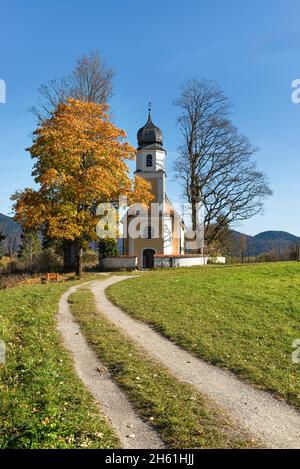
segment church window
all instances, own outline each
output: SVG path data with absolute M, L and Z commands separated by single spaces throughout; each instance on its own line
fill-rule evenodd
M 149 153 L 146 157 L 146 167 L 152 167 L 153 163 L 152 155 L 150 154 Z
M 144 228 L 142 238 L 147 239 L 153 239 L 154 237 L 154 231 L 152 226 L 150 225 L 149 225 Z

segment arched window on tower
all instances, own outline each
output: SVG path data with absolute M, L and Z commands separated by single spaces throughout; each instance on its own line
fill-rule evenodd
M 153 163 L 153 159 L 151 154 L 148 154 L 146 157 L 146 167 L 152 167 Z
M 145 226 L 142 233 L 142 238 L 145 239 L 153 239 L 155 236 L 155 232 L 154 228 L 150 225 L 146 226 Z

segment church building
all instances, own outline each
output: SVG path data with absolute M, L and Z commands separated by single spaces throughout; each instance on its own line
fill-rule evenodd
M 128 235 L 124 238 L 123 251 L 123 255 L 133 256 L 137 256 L 137 263 L 139 268 L 153 268 L 155 258 L 159 258 L 177 256 L 184 254 L 184 244 L 185 226 L 181 218 L 173 206 L 166 193 L 166 159 L 167 153 L 163 146 L 163 137 L 162 132 L 158 127 L 153 124 L 149 109 L 149 114 L 147 122 L 137 133 L 137 137 L 138 145 L 136 153 L 136 169 L 135 174 L 144 178 L 151 183 L 152 193 L 154 197 L 151 203 L 156 204 L 154 212 L 147 209 L 142 215 L 140 212 L 146 209 L 137 205 L 130 207 L 123 223 L 126 224 L 125 230 Z M 140 232 L 139 236 L 133 236 L 129 229 L 130 225 L 138 226 Z

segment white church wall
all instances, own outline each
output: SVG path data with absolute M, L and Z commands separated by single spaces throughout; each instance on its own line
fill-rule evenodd
M 194 256 L 169 256 L 156 255 L 154 258 L 154 266 L 156 269 L 160 269 L 174 267 L 193 267 L 198 266 L 207 265 L 208 259 L 207 257 L 198 256 L 192 257 Z
M 155 255 L 154 258 L 154 267 L 157 268 L 187 267 L 200 266 L 206 265 L 208 261 L 207 257 L 198 256 L 192 257 L 194 256 L 177 256 L 159 255 Z
M 178 259 L 179 268 L 180 267 L 188 267 L 205 265 L 207 264 L 208 258 L 206 257 L 182 257 Z
M 148 173 L 149 172 L 165 171 L 165 158 L 166 154 L 165 151 L 155 150 L 151 150 L 149 147 L 149 150 L 145 150 L 141 151 L 138 152 L 136 158 L 136 169 L 140 171 Z M 152 166 L 149 167 L 146 165 L 147 155 L 152 155 Z
M 180 254 L 183 254 L 184 253 L 185 243 L 185 231 L 183 227 L 184 226 L 181 226 L 180 231 Z
M 165 156 L 166 156 L 165 152 L 157 151 L 155 153 L 155 167 L 156 171 L 165 171 Z
M 222 256 L 219 256 L 215 257 L 210 257 L 208 260 L 209 263 L 212 264 L 226 264 L 226 257 Z
M 173 251 L 172 242 L 172 221 L 171 217 L 165 215 L 163 220 L 164 226 L 163 232 L 164 244 L 164 255 L 172 255 Z
M 104 271 L 118 270 L 129 269 L 136 269 L 137 267 L 137 256 L 119 256 L 115 257 L 107 257 L 100 260 L 100 269 Z
M 159 203 L 165 204 L 165 194 L 166 190 L 165 183 L 165 177 L 163 176 L 159 176 L 158 181 L 158 199 Z

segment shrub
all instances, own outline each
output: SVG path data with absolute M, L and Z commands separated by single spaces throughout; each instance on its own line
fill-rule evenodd
M 117 242 L 115 239 L 111 238 L 104 238 L 99 241 L 98 250 L 99 248 L 99 253 L 100 257 L 105 257 L 116 256 L 118 255 L 118 251 Z
M 36 254 L 33 258 L 33 270 L 37 272 L 56 272 L 62 270 L 62 257 L 56 253 L 55 249 L 51 248 L 47 248 Z
M 83 252 L 82 260 L 83 264 L 88 265 L 93 265 L 97 264 L 98 260 L 98 252 L 92 249 L 89 249 Z

